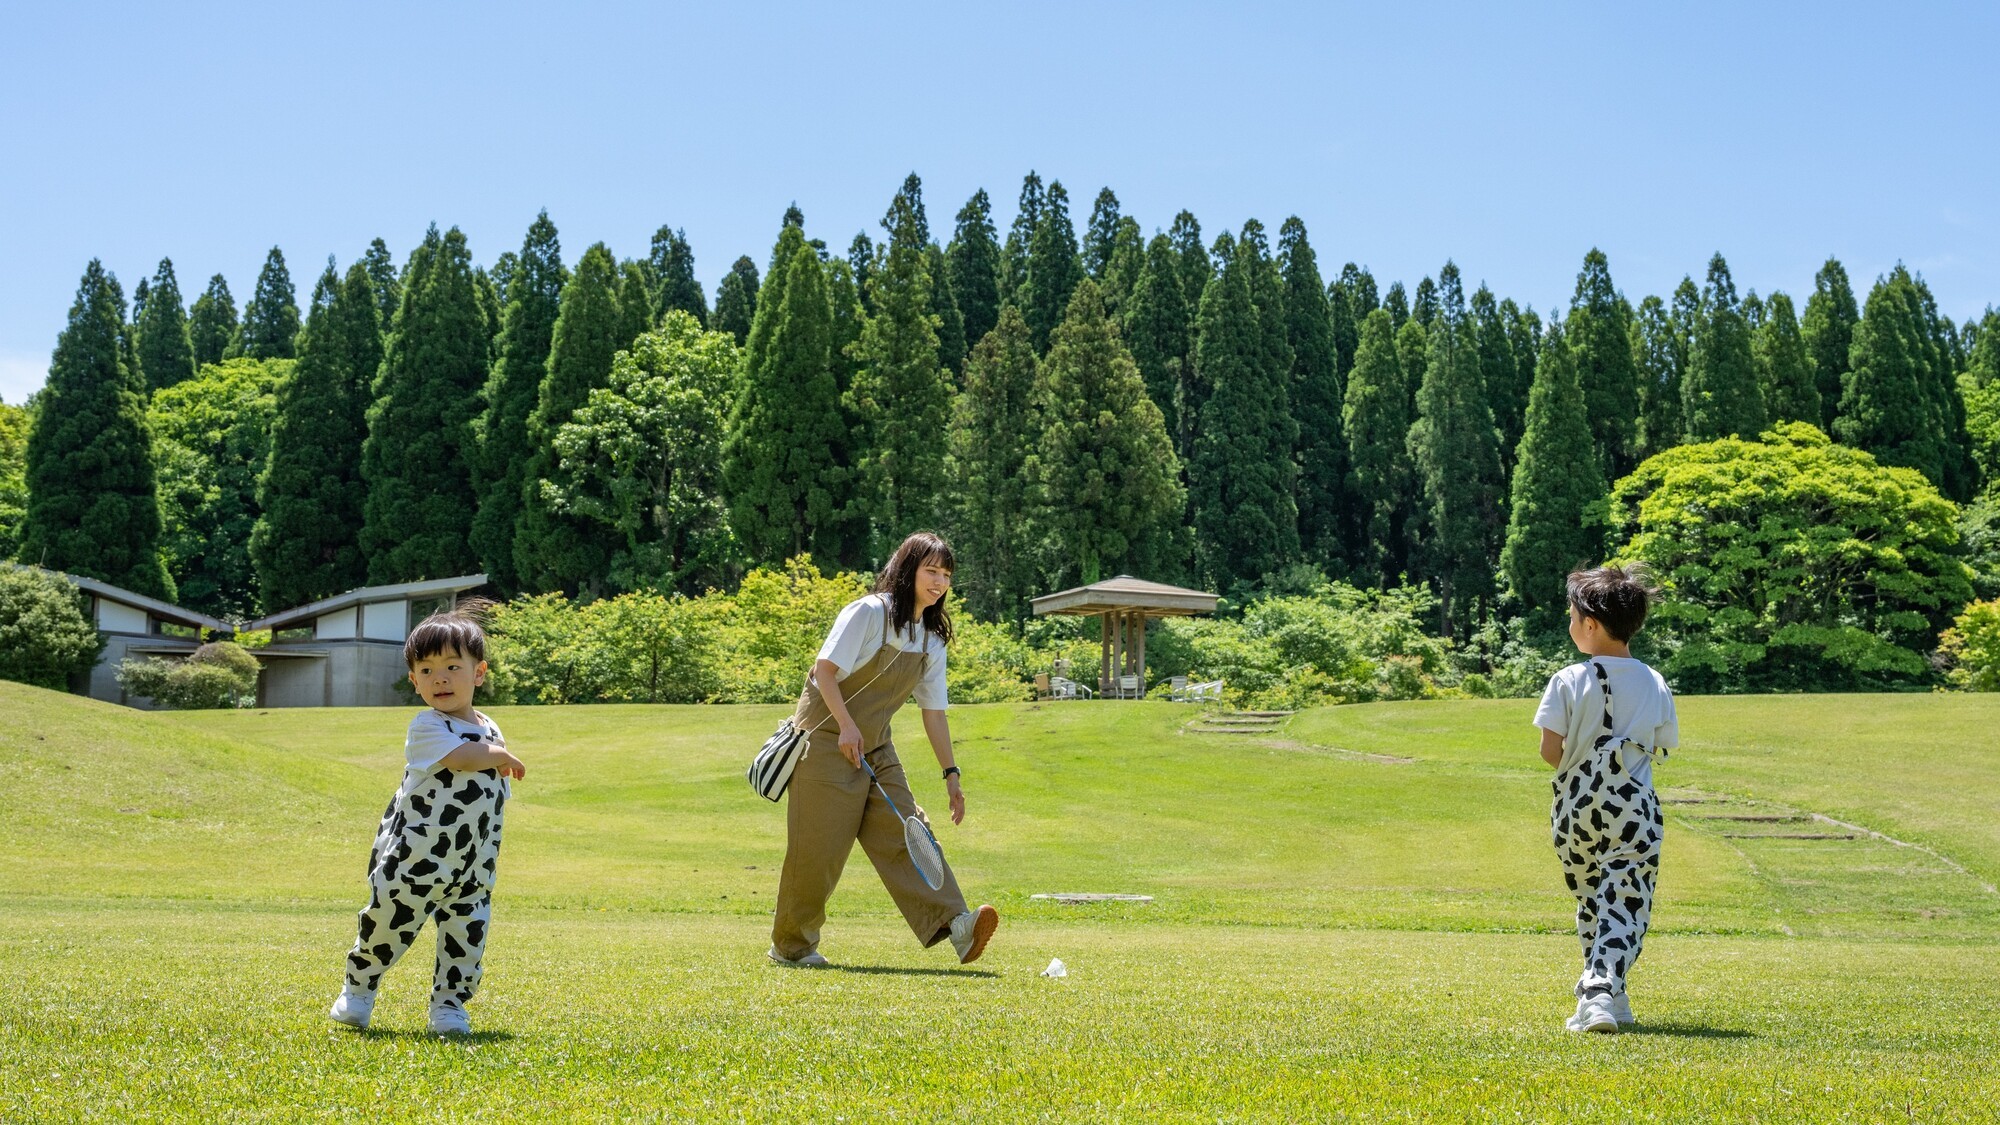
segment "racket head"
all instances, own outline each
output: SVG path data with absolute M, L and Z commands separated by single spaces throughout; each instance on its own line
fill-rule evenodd
M 939 889 L 944 882 L 945 864 L 941 849 L 928 827 L 917 816 L 909 816 L 904 819 L 906 848 L 919 875 L 931 889 Z

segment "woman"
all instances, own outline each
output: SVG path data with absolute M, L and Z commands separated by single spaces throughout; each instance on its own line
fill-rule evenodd
M 913 696 L 947 787 L 954 825 L 964 820 L 964 799 L 947 723 L 946 650 L 953 633 L 943 600 L 950 587 L 955 558 L 949 544 L 934 534 L 919 531 L 904 541 L 882 571 L 875 592 L 844 607 L 821 649 L 799 705 L 797 723 L 811 732 L 806 754 L 796 766 L 789 785 L 786 855 L 780 882 L 770 959 L 787 966 L 818 967 L 829 964 L 817 950 L 827 904 L 857 838 L 919 941 L 927 947 L 949 938 L 962 964 L 979 959 L 998 924 L 998 912 L 988 904 L 970 910 L 949 867 L 940 888 L 927 887 L 908 856 L 901 822 L 860 765 L 864 756 L 894 803 L 920 817 L 890 736 L 890 719 Z

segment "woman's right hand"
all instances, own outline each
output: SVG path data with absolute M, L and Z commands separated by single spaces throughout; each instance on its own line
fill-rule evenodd
M 838 744 L 840 751 L 854 768 L 861 768 L 862 735 L 859 726 L 849 721 L 840 724 Z

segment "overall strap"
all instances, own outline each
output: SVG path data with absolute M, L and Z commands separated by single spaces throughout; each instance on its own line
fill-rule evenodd
M 1603 710 L 1602 733 L 1594 742 L 1594 751 L 1600 753 L 1609 752 L 1612 771 L 1617 772 L 1620 768 L 1623 757 L 1616 752 L 1630 746 L 1649 756 L 1663 758 L 1667 757 L 1666 750 L 1653 748 L 1629 737 L 1619 738 L 1614 735 L 1612 694 L 1606 669 L 1599 660 L 1592 659 L 1591 664 L 1603 698 Z

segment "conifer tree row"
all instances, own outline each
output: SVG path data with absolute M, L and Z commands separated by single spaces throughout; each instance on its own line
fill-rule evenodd
M 362 471 L 367 489 L 360 545 L 369 562 L 369 582 L 383 584 L 477 573 L 479 560 L 466 535 L 468 520 L 478 504 L 469 460 L 476 445 L 474 427 L 487 374 L 487 337 L 465 236 L 455 227 L 441 236 L 433 226 L 412 254 L 393 331 L 386 342 L 362 455 Z
M 1324 283 L 1303 222 L 1294 215 L 1280 228 L 1278 266 L 1283 279 L 1282 310 L 1291 359 L 1289 388 L 1296 424 L 1298 536 L 1305 557 L 1327 571 L 1338 571 L 1345 556 L 1348 530 L 1344 500 L 1347 451 L 1341 420 L 1345 391 L 1333 338 L 1333 324 Z
M 1275 266 L 1261 252 L 1261 230 L 1252 230 L 1244 246 L 1228 250 L 1227 263 L 1202 296 L 1196 351 L 1197 380 L 1208 392 L 1196 411 L 1198 434 L 1188 471 L 1197 563 L 1204 578 L 1224 590 L 1241 588 L 1298 560 L 1298 521 L 1294 489 L 1297 472 L 1292 460 L 1297 425 L 1289 406 L 1289 346 L 1278 352 L 1263 322 L 1255 296 L 1265 293 L 1271 311 L 1282 317 L 1281 299 L 1276 298 Z M 1282 343 L 1282 320 L 1274 335 Z
M 1546 336 L 1530 394 L 1523 436 L 1517 452 L 1505 542 L 1499 565 L 1506 584 L 1537 627 L 1553 628 L 1566 603 L 1565 578 L 1571 570 L 1595 563 L 1601 554 L 1608 491 L 1594 449 L 1585 400 L 1574 357 L 1560 323 L 1554 323 Z
M 859 365 L 849 396 L 858 425 L 858 494 L 871 531 L 870 560 L 881 562 L 910 531 L 937 525 L 943 515 L 944 439 L 950 416 L 952 379 L 939 362 L 938 319 L 931 307 L 932 289 L 918 209 L 920 198 L 907 189 L 896 196 L 882 223 L 890 235 L 877 273 L 870 281 L 873 311 L 851 353 Z
M 677 309 L 687 312 L 705 327 L 708 320 L 708 309 L 702 288 L 695 276 L 694 254 L 682 230 L 663 224 L 652 238 L 645 283 L 652 295 L 651 323 L 658 323 L 669 310 Z
M 1039 545 L 1030 515 L 1037 498 L 1028 476 L 1030 461 L 1036 454 L 1042 430 L 1035 399 L 1038 375 L 1037 362 L 1025 320 L 1016 306 L 1002 308 L 998 323 L 973 350 L 966 362 L 964 388 L 954 401 L 949 443 L 954 505 L 949 522 L 962 567 L 954 582 L 974 615 L 987 620 L 1018 619 L 1025 615 L 1028 599 L 1040 592 Z
M 1156 235 L 1149 245 L 1145 261 L 1123 315 L 1124 334 L 1152 402 L 1160 409 L 1178 457 L 1184 461 L 1192 454 L 1192 413 L 1184 408 L 1193 374 L 1191 323 L 1187 299 L 1182 289 L 1181 262 L 1167 235 Z
M 140 373 L 149 392 L 179 383 L 193 376 L 195 370 L 194 355 L 186 313 L 171 260 L 163 257 L 153 278 L 143 311 L 136 311 L 134 318 L 137 331 Z
M 567 485 L 553 447 L 554 434 L 588 398 L 590 391 L 607 385 L 614 354 L 630 343 L 619 297 L 620 270 L 608 247 L 600 242 L 585 250 L 563 290 L 535 406 L 526 421 L 527 463 L 513 542 L 515 571 L 525 588 L 594 594 L 600 592 L 616 542 L 604 526 L 568 513 L 560 495 Z
M 1577 280 L 1565 329 L 1584 391 L 1600 465 L 1608 480 L 1623 476 L 1636 462 L 1636 424 L 1640 414 L 1638 382 L 1633 365 L 1629 327 L 1631 308 L 1612 283 L 1606 255 L 1594 247 L 1586 256 Z
M 245 307 L 242 322 L 227 354 L 254 359 L 289 359 L 295 356 L 296 340 L 301 324 L 294 287 L 282 252 L 275 245 L 268 253 L 251 300 Z
M 1764 427 L 1767 415 L 1751 349 L 1750 329 L 1741 312 L 1731 274 L 1721 254 L 1714 255 L 1710 261 L 1682 390 L 1685 436 L 1688 441 L 1703 442 L 1731 436 L 1754 440 Z
M 28 497 L 17 556 L 22 562 L 91 577 L 162 600 L 174 600 L 175 590 L 160 553 L 161 524 L 152 436 L 145 408 L 145 392 L 125 316 L 123 293 L 115 278 L 94 258 L 87 266 L 57 344 L 28 439 L 25 470 Z
M 484 389 L 476 464 L 480 503 L 471 528 L 471 539 L 484 571 L 499 590 L 508 594 L 523 589 L 515 561 L 515 539 L 533 450 L 527 427 L 538 400 L 568 273 L 562 262 L 558 230 L 543 210 L 528 229 L 510 275 L 495 363 Z
M 753 260 L 746 255 L 737 258 L 719 286 L 715 308 L 713 328 L 731 333 L 739 347 L 745 344 L 754 318 L 759 294 L 760 276 Z
M 730 509 L 730 523 L 751 565 L 777 565 L 796 555 L 809 554 L 826 566 L 841 560 L 850 493 L 850 473 L 845 464 L 847 426 L 833 360 L 833 307 L 819 257 L 805 239 L 801 224 L 788 215 L 779 235 L 744 355 L 741 390 L 733 406 L 722 454 L 723 489 Z
M 222 361 L 238 331 L 237 310 L 225 278 L 220 273 L 212 276 L 203 294 L 195 302 L 190 311 L 189 333 L 193 364 L 197 368 Z
M 1410 493 L 1413 481 L 1406 440 L 1411 421 L 1411 397 L 1398 352 L 1392 312 L 1378 307 L 1361 320 L 1355 365 L 1347 380 L 1343 408 L 1343 427 L 1348 444 L 1349 491 L 1362 534 L 1354 549 L 1354 574 L 1365 585 L 1384 585 L 1396 581 L 1408 568 Z
M 262 604 L 268 612 L 301 605 L 367 584 L 369 570 L 359 542 L 367 491 L 361 468 L 373 384 L 382 358 L 375 289 L 363 262 L 350 267 L 343 282 L 330 261 L 314 288 L 292 376 L 278 385 L 268 458 L 256 486 L 260 514 L 248 546 Z
M 1105 311 L 1100 290 L 1094 280 L 1080 280 L 1043 361 L 1034 398 L 1040 430 L 1029 470 L 1036 491 L 1025 530 L 1040 556 L 1042 576 L 1050 588 L 1059 589 L 1125 573 L 1175 577 L 1182 548 L 1177 533 L 1186 500 L 1164 419 L 1147 394 L 1139 371 Z
M 1823 413 L 1809 358 L 1791 299 L 1784 292 L 1773 292 L 1766 302 L 1764 319 L 1753 335 L 1753 357 L 1769 423 L 1800 421 L 1818 425 Z
M 1083 275 L 1076 238 L 1069 213 L 1067 192 L 1059 180 L 1050 184 L 1041 205 L 1039 218 L 1030 241 L 1025 276 L 1018 299 L 1030 328 L 1038 353 L 1046 353 L 1051 333 L 1065 314 L 1071 294 Z
M 948 281 L 955 302 L 962 317 L 964 335 L 969 345 L 976 345 L 997 325 L 1001 301 L 1001 252 L 991 214 L 991 202 L 984 188 L 976 192 L 958 212 L 952 240 L 946 251 Z
M 1417 414 L 1408 436 L 1411 459 L 1422 490 L 1425 568 L 1439 590 L 1440 636 L 1463 636 L 1493 594 L 1491 580 L 1502 533 L 1501 469 L 1497 446 L 1498 436 L 1483 380 L 1476 325 L 1467 313 L 1458 267 L 1449 261 L 1440 273 L 1428 335 L 1428 356 L 1417 397 Z

